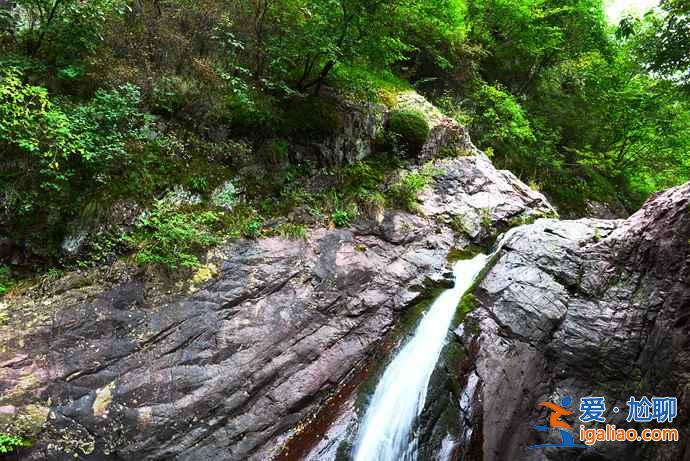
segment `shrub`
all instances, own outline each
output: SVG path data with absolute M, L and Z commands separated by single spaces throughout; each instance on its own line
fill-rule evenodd
M 257 238 L 262 236 L 263 232 L 263 219 L 254 208 L 244 203 L 237 203 L 230 211 L 226 211 L 218 214 L 220 221 L 220 225 L 217 234 L 219 238 L 224 237 L 235 239 L 236 238 Z
M 263 221 L 260 217 L 256 216 L 249 220 L 247 227 L 242 232 L 244 237 L 249 238 L 259 238 L 262 234 Z
M 352 221 L 357 215 L 357 211 L 356 207 L 351 207 L 348 209 L 344 209 L 338 208 L 331 214 L 331 218 L 336 227 L 343 228 L 351 226 Z
M 422 113 L 412 110 L 396 110 L 391 112 L 388 122 L 388 130 L 395 140 L 407 151 L 408 155 L 417 155 L 421 150 L 428 138 L 430 129 L 425 117 Z
M 363 192 L 367 193 L 376 190 L 385 179 L 385 171 L 383 166 L 370 161 L 359 161 L 343 167 L 340 171 L 342 184 L 345 192 L 349 194 L 358 195 Z
M 120 0 L 94 0 L 90 1 L 68 0 L 16 0 L 9 5 L 17 7 L 18 12 L 9 15 L 10 21 L 6 26 L 14 38 L 13 42 L 19 50 L 26 50 L 28 55 L 40 57 L 49 64 L 64 68 L 74 64 L 83 62 L 84 58 L 95 53 L 103 42 L 103 36 L 109 19 L 125 15 L 127 2 Z
M 23 437 L 14 436 L 4 433 L 0 433 L 0 454 L 6 454 L 10 453 L 16 449 L 28 445 L 28 443 Z
M 78 106 L 75 110 L 71 111 L 70 116 L 75 136 L 75 141 L 83 159 L 92 163 L 92 167 L 104 168 L 108 166 L 121 168 L 121 164 L 110 164 L 109 162 L 128 160 L 128 144 L 139 141 L 144 143 L 151 135 L 148 125 L 152 117 L 139 111 L 141 96 L 139 88 L 131 84 L 125 84 L 114 90 L 98 90 L 91 101 L 87 104 Z
M 276 127 L 280 126 L 282 122 L 279 112 L 275 108 L 272 100 L 263 95 L 247 90 L 247 92 L 238 93 L 237 91 L 223 99 L 220 111 L 221 118 L 228 121 L 236 135 L 250 137 L 258 136 L 262 138 L 268 138 L 276 135 Z
M 69 145 L 68 143 L 70 136 L 68 118 L 62 111 L 55 107 L 49 99 L 46 88 L 23 83 L 21 79 L 21 72 L 15 68 L 3 69 L 0 78 L 0 142 L 30 154 L 37 154 L 43 149 L 47 157 L 55 161 Z
M 414 212 L 418 210 L 417 196 L 422 189 L 428 185 L 431 180 L 439 173 L 430 162 L 421 168 L 418 172 L 405 172 L 395 183 L 391 185 L 387 193 L 389 201 L 394 205 L 408 211 Z
M 13 158 L 25 165 L 23 188 L 28 192 L 37 187 L 43 192 L 68 194 L 73 188 L 76 195 L 83 197 L 100 185 L 109 183 L 113 176 L 122 174 L 131 163 L 130 148 L 148 141 L 147 116 L 138 111 L 140 96 L 138 88 L 132 85 L 125 85 L 113 91 L 98 90 L 92 100 L 85 104 L 74 107 L 58 105 L 50 99 L 45 88 L 23 83 L 19 70 L 10 68 L 3 71 L 0 77 L 0 147 L 4 148 L 8 157 Z
M 68 230 L 67 223 L 81 216 L 88 203 L 106 197 L 145 195 L 162 182 L 169 181 L 171 174 L 159 174 L 173 162 L 165 162 L 174 144 L 174 138 L 160 135 L 153 125 L 151 116 L 139 111 L 140 93 L 138 87 L 128 84 L 112 90 L 98 90 L 90 100 L 81 103 L 50 97 L 46 88 L 26 83 L 21 72 L 15 68 L 0 69 L 0 149 L 3 153 L 2 166 L 4 171 L 0 185 L 0 194 L 5 197 L 0 203 L 11 236 L 42 235 L 33 247 L 47 256 L 56 254 L 58 245 Z
M 217 230 L 221 221 L 219 215 L 213 211 L 183 210 L 160 200 L 148 214 L 139 219 L 132 237 L 128 237 L 138 246 L 137 261 L 142 264 L 155 263 L 174 269 L 182 267 L 187 268 L 195 268 L 199 266 L 199 260 L 195 253 L 220 242 Z
M 4 265 L 0 265 L 0 296 L 5 294 L 12 286 L 14 282 L 11 275 L 11 271 L 9 267 Z
M 38 204 L 55 201 L 55 192 L 60 190 L 74 175 L 74 170 L 67 165 L 67 159 L 79 153 L 67 114 L 52 103 L 45 88 L 23 83 L 21 72 L 15 68 L 10 67 L 0 71 L 0 149 L 3 153 L 3 180 L 0 184 L 4 197 L 0 206 L 11 222 L 18 222 L 22 219 L 33 219 Z
M 531 144 L 536 141 L 535 133 L 525 110 L 522 106 L 520 100 L 499 84 L 491 85 L 480 83 L 477 90 L 471 94 L 469 107 L 471 114 L 471 122 L 469 126 L 473 139 L 484 151 L 488 157 L 493 157 L 494 150 L 501 157 L 509 155 L 511 160 L 527 165 L 533 165 L 537 155 Z
M 57 71 L 57 76 L 60 80 L 67 81 L 77 80 L 83 78 L 85 71 L 83 66 L 75 65 L 69 65 Z
M 178 77 L 165 77 L 154 87 L 152 96 L 154 109 L 157 113 L 168 115 L 173 115 L 182 110 L 190 98 L 190 94 L 194 91 L 191 84 Z
M 308 232 L 306 227 L 302 225 L 295 224 L 289 223 L 278 225 L 277 230 L 278 234 L 285 238 L 294 239 L 304 239 L 306 240 L 308 236 Z

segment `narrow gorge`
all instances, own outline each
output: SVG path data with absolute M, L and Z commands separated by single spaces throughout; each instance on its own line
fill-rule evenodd
M 0 461 L 690 461 L 690 0 L 0 0 Z
M 238 240 L 214 248 L 207 256 L 208 267 L 217 268 L 208 280 L 169 288 L 148 272 L 117 263 L 96 273 L 68 273 L 46 288 L 36 287 L 2 302 L 11 311 L 0 330 L 2 402 L 0 424 L 35 440 L 31 447 L 20 450 L 20 460 L 152 460 L 385 460 L 475 460 L 528 459 L 563 459 L 562 451 L 528 451 L 527 446 L 542 439 L 532 428 L 543 416 L 536 404 L 566 395 L 604 394 L 609 401 L 623 401 L 630 394 L 678 395 L 680 442 L 671 446 L 609 445 L 588 449 L 569 459 L 604 460 L 636 459 L 655 460 L 686 459 L 690 376 L 690 265 L 690 184 L 654 196 L 627 220 L 558 220 L 548 200 L 508 172 L 495 169 L 488 158 L 471 144 L 463 128 L 427 107 L 432 133 L 423 150 L 439 172 L 420 196 L 419 214 L 390 210 L 377 217 L 357 220 L 349 229 L 314 228 L 303 241 L 278 237 Z M 467 155 L 444 158 L 438 153 L 457 142 Z M 486 262 L 478 251 L 493 252 Z

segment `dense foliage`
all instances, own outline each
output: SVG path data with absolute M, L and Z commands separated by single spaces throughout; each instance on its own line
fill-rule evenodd
M 617 28 L 606 25 L 601 4 L 598 0 L 571 0 L 567 2 L 477 0 L 468 2 L 469 40 L 481 45 L 478 73 L 467 83 L 451 90 L 451 104 L 468 122 L 480 147 L 494 149 L 497 162 L 539 185 L 565 211 L 581 212 L 588 200 L 621 204 L 630 210 L 636 208 L 649 193 L 688 180 L 690 172 L 687 152 L 690 139 L 681 127 L 688 126 L 689 102 L 678 85 L 656 77 L 647 70 L 655 65 L 645 62 L 645 50 L 668 42 L 660 33 L 659 17 L 650 14 L 631 31 L 627 21 Z
M 420 149 L 430 130 L 424 118 L 411 111 L 393 111 L 377 156 L 336 171 L 323 171 L 321 159 L 304 157 L 310 143 L 323 141 L 341 128 L 337 102 L 342 96 L 387 104 L 396 92 L 411 85 L 469 128 L 475 142 L 499 163 L 546 193 L 564 211 L 582 215 L 592 200 L 632 211 L 651 193 L 690 179 L 689 22 L 687 1 L 662 0 L 663 14 L 651 13 L 641 18 L 624 18 L 618 26 L 606 23 L 601 0 L 267 0 L 236 1 L 142 0 L 17 0 L 0 5 L 0 207 L 0 234 L 22 244 L 22 253 L 56 263 L 61 256 L 60 243 L 77 228 L 103 229 L 109 208 L 125 199 L 151 211 L 128 226 L 105 230 L 107 244 L 92 243 L 92 250 L 135 251 L 139 263 L 158 263 L 172 267 L 196 267 L 199 251 L 228 237 L 255 237 L 272 233 L 303 239 L 308 223 L 349 226 L 360 213 L 377 213 L 384 205 L 415 209 L 416 193 L 429 181 L 429 171 L 396 174 Z M 163 206 L 165 193 L 180 184 L 201 197 L 193 206 Z M 242 202 L 240 207 L 218 205 L 214 191 L 231 178 L 233 198 Z M 319 187 L 309 185 L 314 176 L 323 177 Z

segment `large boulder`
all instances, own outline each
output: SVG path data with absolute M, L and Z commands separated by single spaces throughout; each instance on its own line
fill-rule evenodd
M 430 128 L 428 137 L 420 152 L 420 159 L 428 160 L 445 151 L 459 151 L 469 155 L 476 155 L 481 153 L 472 142 L 466 129 L 452 118 L 445 115 L 425 98 L 414 91 L 406 91 L 397 95 L 393 110 L 401 110 L 417 112 L 423 116 Z
M 392 113 L 396 111 L 411 111 L 421 115 L 429 128 L 428 136 L 417 155 L 420 161 L 427 161 L 444 152 L 461 152 L 467 155 L 479 155 L 480 151 L 473 144 L 466 129 L 451 118 L 446 116 L 423 96 L 412 90 L 400 92 L 392 97 L 388 105 L 338 99 L 333 109 L 338 121 L 338 129 L 321 140 L 307 140 L 316 150 L 322 162 L 330 166 L 349 164 L 365 158 L 373 153 L 377 143 L 381 141 Z
M 624 221 L 583 220 L 562 222 L 545 219 L 511 231 L 502 241 L 491 268 L 476 289 L 479 306 L 456 331 L 468 354 L 462 365 L 462 386 L 456 397 L 459 404 L 464 428 L 454 442 L 460 459 L 583 460 L 689 460 L 690 358 L 690 183 L 652 197 L 642 209 Z M 591 395 L 606 397 L 607 421 L 620 427 L 659 427 L 665 425 L 626 423 L 628 396 L 673 396 L 678 398 L 678 416 L 671 426 L 680 429 L 679 443 L 599 443 L 585 450 L 569 449 L 530 450 L 527 445 L 560 441 L 535 430 L 533 426 L 545 424 L 549 416 L 538 404 L 543 401 L 560 402 L 565 395 L 578 400 Z M 610 411 L 615 405 L 623 410 L 618 415 Z

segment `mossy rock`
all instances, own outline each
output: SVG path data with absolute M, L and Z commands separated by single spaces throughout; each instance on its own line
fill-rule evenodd
M 48 419 L 50 408 L 40 405 L 30 404 L 22 407 L 14 409 L 13 405 L 4 407 L 15 410 L 13 411 L 4 413 L 0 415 L 0 432 L 9 434 L 26 439 L 33 439 L 42 431 Z
M 201 285 L 214 277 L 218 274 L 218 269 L 213 263 L 209 263 L 198 268 L 192 277 L 191 283 L 195 286 Z
M 404 110 L 395 110 L 391 112 L 388 122 L 388 131 L 401 146 L 406 149 L 408 155 L 418 155 L 428 138 L 430 132 L 430 128 L 425 116 L 421 112 L 413 110 L 406 109 Z

